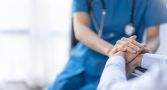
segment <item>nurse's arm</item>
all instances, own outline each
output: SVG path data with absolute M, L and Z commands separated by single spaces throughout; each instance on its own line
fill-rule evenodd
M 75 13 L 73 17 L 74 21 L 74 30 L 76 39 L 82 42 L 89 47 L 94 50 L 98 52 L 107 56 L 109 56 L 109 52 L 113 46 L 113 45 L 100 38 L 100 37 L 89 28 L 89 15 L 87 13 L 81 12 L 79 13 Z
M 154 27 L 150 27 L 145 30 L 147 30 L 147 34 L 146 43 L 147 46 L 153 54 L 154 53 L 156 52 L 158 48 L 160 43 L 159 30 L 159 26 L 152 26 Z
M 78 12 L 80 13 L 74 13 L 73 20 L 74 18 L 74 30 L 76 39 L 82 42 L 90 48 L 104 55 L 109 56 L 110 56 L 110 52 L 113 46 L 113 45 L 102 39 L 94 32 L 89 27 L 89 16 L 88 14 L 83 12 Z M 125 40 L 127 41 L 119 40 L 124 43 L 130 42 L 133 44 L 130 44 L 131 47 L 127 49 L 128 52 L 133 53 L 137 51 L 137 50 L 136 46 L 141 45 L 138 42 L 129 38 L 130 39 Z M 123 49 L 118 47 L 118 50 L 122 50 Z

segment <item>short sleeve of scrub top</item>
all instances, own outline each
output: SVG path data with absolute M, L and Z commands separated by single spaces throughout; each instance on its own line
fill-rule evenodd
M 73 0 L 73 13 L 78 12 L 88 12 L 88 7 L 89 3 L 88 5 L 88 0 Z
M 153 26 L 159 25 L 163 23 L 167 23 L 167 9 L 166 5 L 165 0 L 148 0 L 146 11 L 144 19 L 145 21 L 145 28 Z

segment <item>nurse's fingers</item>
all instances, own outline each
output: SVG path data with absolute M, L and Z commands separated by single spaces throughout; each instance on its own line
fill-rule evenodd
M 136 51 L 140 51 L 140 48 L 130 42 L 129 41 L 127 46 L 131 48 Z
M 129 41 L 127 40 L 128 39 L 123 37 L 121 40 L 122 42 L 121 43 L 125 42 L 124 43 L 126 44 L 123 44 L 127 46 L 132 49 L 128 50 L 130 49 L 127 50 L 132 53 L 136 52 L 140 50 L 140 48 Z M 133 48 L 133 52 L 132 50 Z M 134 36 L 134 38 L 135 38 L 135 37 Z
M 136 51 L 131 48 L 127 46 L 126 48 L 127 52 L 135 54 L 138 52 Z
M 129 38 L 122 37 L 124 38 L 120 39 L 129 43 L 127 44 L 132 46 L 131 47 L 137 51 L 141 48 L 143 47 L 143 45 L 139 43 L 135 40 L 136 38 L 136 36 L 133 36 Z
M 143 47 L 143 45 L 136 41 L 136 40 L 128 38 L 127 40 L 137 46 L 141 48 Z
M 135 55 L 136 51 L 137 53 L 136 46 L 131 43 L 130 45 L 129 42 L 125 41 L 123 41 L 119 43 L 121 44 L 120 47 L 122 45 L 123 48 L 126 48 L 126 51 L 130 53 L 134 53 Z
M 129 37 L 131 38 L 126 38 L 124 37 L 120 40 L 123 40 L 128 41 L 141 48 L 142 47 L 144 46 L 140 43 L 136 41 L 137 36 L 135 35 L 133 36 Z
M 135 53 L 138 52 L 134 49 L 132 48 L 135 48 L 135 45 L 132 44 L 128 46 L 128 42 L 120 40 L 117 41 L 117 45 L 116 48 L 117 46 L 117 51 L 124 51 L 122 52 L 126 51 L 131 53 Z
M 123 51 L 127 51 L 122 49 L 120 50 L 121 47 L 119 45 L 115 45 L 110 52 L 110 56 L 111 56 L 119 52 L 120 51 L 125 52 Z M 126 49 L 126 48 L 125 47 L 125 49 Z
M 151 53 L 151 50 L 148 48 L 146 47 L 145 46 L 143 51 L 146 53 Z
M 136 51 L 129 47 L 126 47 L 126 52 L 128 52 L 132 54 L 136 54 L 137 51 Z
M 130 39 L 132 39 L 136 40 L 137 38 L 137 36 L 135 35 L 131 36 Z
M 116 44 L 115 45 L 116 49 L 117 47 L 117 51 L 121 51 L 125 52 L 126 50 L 125 46 L 127 45 L 124 41 L 118 40 Z
M 120 45 L 118 46 L 117 47 L 117 51 L 121 51 L 124 52 L 128 50 L 124 47 L 126 46 Z

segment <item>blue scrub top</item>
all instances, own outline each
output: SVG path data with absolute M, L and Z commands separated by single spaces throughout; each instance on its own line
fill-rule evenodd
M 51 85 L 49 90 L 73 90 L 77 87 L 81 88 L 81 84 L 83 89 L 84 90 L 95 90 L 95 89 L 98 84 L 99 79 L 105 65 L 106 61 L 108 57 L 101 54 L 95 51 L 94 51 L 83 44 L 83 43 L 79 42 L 77 45 L 71 52 L 70 60 L 68 62 L 64 70 L 57 78 L 55 82 Z M 135 35 L 137 35 L 137 41 L 142 42 L 144 30 L 149 27 L 154 26 L 156 26 L 167 22 L 167 12 L 164 2 L 160 0 L 135 0 L 134 17 L 133 21 L 134 23 L 135 31 Z M 130 23 L 132 4 L 132 0 L 105 0 L 107 14 L 106 14 L 104 22 L 104 31 L 102 35 L 107 36 L 112 33 L 116 36 L 108 40 L 105 40 L 112 44 L 115 44 L 116 41 L 123 37 L 127 37 L 127 36 L 124 29 L 126 25 Z M 83 12 L 88 13 L 90 8 L 89 7 L 88 0 L 73 0 L 73 13 Z M 91 4 L 93 14 L 98 24 L 99 25 L 101 21 L 102 5 L 101 0 L 94 0 Z M 91 19 L 90 17 L 90 28 L 96 33 L 97 33 Z M 82 75 L 80 74 L 84 73 L 84 79 L 82 78 L 77 78 L 75 77 Z M 82 82 L 85 82 L 84 87 Z
M 133 0 L 135 1 L 134 14 L 133 13 L 134 17 L 133 22 L 136 32 L 135 30 L 135 35 L 139 36 L 138 37 L 137 41 L 142 42 L 143 33 L 145 28 L 158 25 L 167 21 L 167 14 L 166 16 L 167 11 L 164 3 L 163 1 L 165 0 Z M 112 33 L 116 34 L 115 35 L 115 37 L 108 41 L 111 42 L 113 44 L 119 39 L 122 37 L 127 37 L 126 33 L 125 32 L 125 26 L 129 24 L 130 23 L 132 7 L 132 0 L 104 0 L 105 2 L 107 14 L 105 17 L 104 24 L 104 31 L 103 35 L 107 35 L 106 36 Z M 73 12 L 75 13 L 80 12 L 84 12 L 88 13 L 89 9 L 90 10 L 88 0 L 73 0 Z M 101 21 L 102 5 L 101 0 L 92 0 L 91 6 L 93 13 L 98 24 L 99 26 Z M 91 19 L 90 20 L 90 27 L 93 31 L 97 32 L 96 31 Z
M 163 23 L 167 23 L 167 9 L 165 3 L 162 1 L 164 0 L 135 0 L 134 7 L 133 22 L 135 29 L 135 33 L 133 34 L 137 35 L 137 40 L 138 42 L 142 42 L 144 30 L 149 27 L 159 25 Z M 104 24 L 104 28 L 103 35 L 106 36 L 107 36 L 112 33 L 115 34 L 115 37 L 114 37 L 109 40 L 105 40 L 112 44 L 115 44 L 115 42 L 123 37 L 128 37 L 126 34 L 125 29 L 126 25 L 130 23 L 131 19 L 132 5 L 132 0 L 105 0 L 106 10 L 107 13 L 105 17 Z M 89 62 L 89 67 L 88 67 L 90 71 L 87 71 L 93 74 L 100 75 L 102 70 L 103 70 L 104 64 L 108 57 L 105 56 L 100 54 L 97 52 L 92 50 L 80 42 L 74 49 L 72 52 L 72 53 L 71 57 L 76 56 L 77 56 L 78 61 L 84 59 L 83 62 Z M 90 7 L 88 1 L 89 0 L 73 0 L 73 13 L 84 12 L 89 13 Z M 94 16 L 96 20 L 98 25 L 100 25 L 101 22 L 102 4 L 101 0 L 93 0 L 91 4 L 91 8 Z M 90 28 L 96 33 L 95 27 L 93 23 L 91 17 L 90 19 Z M 96 68 L 99 68 L 97 71 Z M 88 66 L 84 67 L 87 68 L 87 67 Z

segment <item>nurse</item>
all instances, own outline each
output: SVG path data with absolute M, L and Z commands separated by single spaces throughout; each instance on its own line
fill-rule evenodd
M 48 90 L 96 90 L 97 86 L 106 61 L 110 55 L 110 51 L 115 43 L 123 37 L 128 37 L 132 35 L 136 35 L 138 42 L 142 43 L 143 37 L 144 32 L 146 31 L 146 42 L 147 48 L 149 48 L 152 52 L 156 52 L 159 45 L 159 25 L 167 22 L 167 12 L 165 4 L 160 0 L 73 0 L 73 17 L 75 33 L 76 38 L 80 41 L 76 46 L 71 52 L 69 60 L 66 66 L 63 71 L 59 74 L 54 82 L 49 86 Z M 132 53 L 136 53 L 137 43 L 132 41 L 130 47 L 129 45 L 128 52 Z

